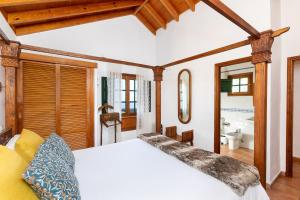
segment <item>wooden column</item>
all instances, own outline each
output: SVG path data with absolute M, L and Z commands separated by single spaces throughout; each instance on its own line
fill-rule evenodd
M 258 168 L 260 175 L 260 180 L 263 187 L 266 187 L 266 152 L 267 140 L 266 142 L 267 134 L 267 91 L 268 63 L 271 63 L 271 48 L 274 40 L 272 37 L 273 31 L 262 32 L 259 39 L 254 38 L 250 38 L 252 49 L 252 62 L 256 67 L 256 72 L 255 77 L 256 77 L 254 97 L 255 115 L 255 120 L 254 131 L 255 129 L 254 138 L 254 144 L 255 142 L 254 151 L 254 165 Z
M 163 79 L 163 72 L 164 68 L 160 67 L 157 67 L 153 68 L 154 75 L 154 79 L 156 88 L 156 133 L 161 133 L 161 82 Z
M 17 122 L 16 101 L 17 92 L 16 87 L 16 69 L 18 68 L 19 64 L 19 44 L 17 43 L 13 43 L 7 44 L 3 41 L 0 41 L 1 57 L 1 65 L 6 68 L 5 69 L 5 127 L 8 128 L 12 128 L 13 134 L 15 134 L 17 130 Z

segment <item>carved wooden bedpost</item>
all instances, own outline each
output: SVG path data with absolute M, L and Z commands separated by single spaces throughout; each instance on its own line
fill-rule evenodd
M 161 131 L 161 82 L 163 79 L 163 72 L 164 68 L 160 67 L 156 67 L 154 68 L 153 69 L 154 74 L 154 78 L 156 89 L 156 133 L 160 133 Z
M 19 43 L 16 43 L 12 42 L 8 44 L 7 44 L 2 40 L 0 40 L 1 60 L 1 64 L 5 69 L 5 124 L 6 128 L 12 128 L 13 134 L 15 134 L 17 130 L 16 101 L 16 69 L 18 68 L 19 64 L 19 57 L 20 53 L 19 48 Z
M 260 39 L 250 38 L 252 50 L 252 63 L 256 65 L 256 76 L 254 99 L 255 113 L 255 130 L 254 141 L 255 139 L 254 162 L 255 166 L 257 167 L 260 173 L 261 178 L 260 180 L 262 185 L 266 188 L 266 148 L 261 148 L 267 146 L 266 142 L 267 134 L 267 91 L 268 63 L 271 63 L 271 57 L 272 53 L 271 50 L 274 39 L 272 36 L 273 31 L 268 31 L 261 33 Z

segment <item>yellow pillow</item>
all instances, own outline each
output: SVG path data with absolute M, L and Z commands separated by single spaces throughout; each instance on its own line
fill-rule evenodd
M 23 180 L 22 175 L 25 171 L 28 165 L 22 158 L 18 153 L 3 146 L 0 146 L 0 176 L 1 174 L 0 182 L 0 200 L 36 200 L 38 199 L 36 195 L 29 185 Z
M 15 150 L 25 161 L 30 162 L 33 158 L 35 154 L 38 150 L 40 145 L 44 142 L 44 139 L 37 134 L 29 130 L 25 129 L 23 129 L 19 138 L 16 142 L 15 146 Z

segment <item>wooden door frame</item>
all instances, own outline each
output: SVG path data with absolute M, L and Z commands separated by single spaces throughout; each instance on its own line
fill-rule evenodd
M 17 81 L 16 79 L 17 103 L 16 109 L 17 115 L 17 129 L 20 134 L 23 127 L 23 62 L 26 61 L 47 63 L 56 65 L 55 68 L 56 77 L 59 81 L 56 86 L 56 93 L 60 93 L 60 67 L 65 66 L 86 69 L 86 77 L 87 83 L 86 87 L 87 97 L 87 133 L 87 147 L 94 147 L 94 69 L 97 68 L 97 63 L 83 61 L 63 58 L 48 56 L 38 54 L 24 53 L 20 53 L 20 61 L 19 66 L 16 71 L 16 75 Z M 59 95 L 56 95 L 56 109 L 59 109 L 59 110 L 56 110 L 56 123 L 60 125 L 60 119 L 58 113 L 60 112 Z M 56 131 L 60 135 L 60 130 L 58 127 Z
M 287 60 L 287 93 L 286 114 L 286 170 L 285 175 L 289 177 L 293 177 L 293 134 L 294 104 L 294 78 L 295 62 L 300 61 L 300 56 L 296 56 L 294 57 L 289 57 Z
M 250 56 L 251 57 L 246 57 L 238 59 L 228 61 L 220 63 L 215 64 L 215 99 L 214 103 L 215 107 L 214 116 L 214 152 L 216 153 L 220 153 L 220 133 L 221 129 L 220 127 L 221 111 L 221 68 L 224 67 L 247 62 L 251 62 L 252 61 L 252 57 Z
M 215 108 L 214 117 L 214 153 L 220 153 L 220 134 L 221 104 L 221 68 L 224 67 L 243 63 L 252 61 L 252 56 L 246 57 L 216 64 L 215 67 L 215 97 L 214 104 Z M 255 132 L 254 149 L 254 165 L 258 168 L 261 178 L 261 182 L 263 186 L 265 186 L 266 174 L 266 132 L 263 130 L 259 136 Z M 262 74 L 261 72 L 261 77 L 255 77 L 260 78 L 259 81 L 262 85 L 255 84 L 254 91 L 254 98 L 256 100 L 255 95 L 259 88 L 266 88 L 266 84 L 267 76 L 267 66 L 265 70 Z M 256 127 L 256 120 L 261 113 L 255 110 L 255 120 L 254 122 Z M 260 118 L 261 124 L 266 124 L 266 117 Z M 256 71 L 261 70 L 260 64 L 255 65 Z M 266 100 L 265 96 L 260 96 L 265 100 Z M 265 103 L 265 108 L 263 114 L 266 109 L 266 101 Z M 257 92 L 262 95 L 261 91 Z

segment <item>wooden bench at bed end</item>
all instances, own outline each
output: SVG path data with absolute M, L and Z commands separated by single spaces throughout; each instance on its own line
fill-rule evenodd
M 11 138 L 13 137 L 12 133 L 12 129 L 10 128 L 6 129 L 5 129 L 1 131 L 0 132 L 0 145 L 6 145 Z

